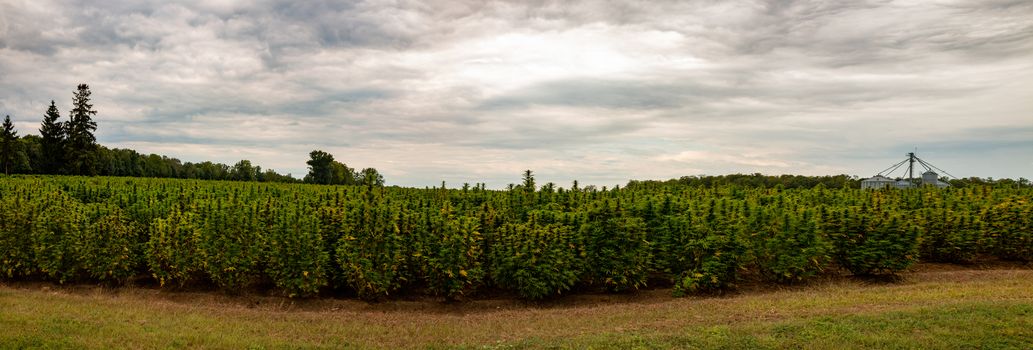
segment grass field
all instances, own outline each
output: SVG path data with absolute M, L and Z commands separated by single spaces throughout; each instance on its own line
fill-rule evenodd
M 834 277 L 802 286 L 746 290 L 732 295 L 676 299 L 669 297 L 670 290 L 650 290 L 628 295 L 575 295 L 539 304 L 505 299 L 486 299 L 451 305 L 429 300 L 407 300 L 372 304 L 351 300 L 324 299 L 299 301 L 263 296 L 231 296 L 208 292 L 172 292 L 141 288 L 110 289 L 86 286 L 59 287 L 25 283 L 0 285 L 0 348 L 368 348 L 802 348 L 1033 348 L 1033 270 L 1008 268 L 975 269 L 922 265 L 893 284 Z

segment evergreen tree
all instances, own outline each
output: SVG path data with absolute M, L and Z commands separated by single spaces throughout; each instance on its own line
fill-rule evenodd
M 97 113 L 90 102 L 91 93 L 87 84 L 79 84 L 73 98 L 73 108 L 70 113 L 70 121 L 66 124 L 67 140 L 68 169 L 72 174 L 93 175 L 95 171 L 94 166 L 97 150 L 96 139 L 93 133 L 97 128 L 97 123 L 92 119 Z
M 0 162 L 3 165 L 4 173 L 9 175 L 12 167 L 13 169 L 17 148 L 16 150 L 18 139 L 17 132 L 15 131 L 9 115 L 5 117 L 5 119 L 0 130 Z
M 42 164 L 43 168 L 42 171 L 47 174 L 55 174 L 60 172 L 64 164 L 64 145 L 66 137 L 64 123 L 58 121 L 60 114 L 53 100 L 51 104 L 46 112 L 40 129 L 42 152 L 43 157 Z

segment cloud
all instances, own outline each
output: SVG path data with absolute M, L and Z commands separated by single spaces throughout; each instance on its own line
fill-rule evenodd
M 303 175 L 308 150 L 325 149 L 354 167 L 378 167 L 393 184 L 417 186 L 485 182 L 497 188 L 518 180 L 520 171 L 533 168 L 543 181 L 617 184 L 629 180 L 740 172 L 867 175 L 895 162 L 899 155 L 918 146 L 934 163 L 958 176 L 1030 177 L 1029 128 L 1033 127 L 1033 4 L 1027 1 L 531 1 L 439 1 L 432 6 L 414 1 L 38 1 L 17 0 L 0 3 L 0 113 L 11 115 L 22 134 L 33 133 L 51 98 L 66 113 L 75 84 L 87 81 L 93 90 L 102 144 L 161 153 L 188 161 L 214 160 L 230 163 L 245 158 L 265 167 Z

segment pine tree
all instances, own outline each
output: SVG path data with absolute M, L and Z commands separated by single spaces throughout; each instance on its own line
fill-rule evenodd
M 97 123 L 91 118 L 97 114 L 90 102 L 91 93 L 87 84 L 79 84 L 73 98 L 73 108 L 70 113 L 70 121 L 66 124 L 68 165 L 69 171 L 74 174 L 92 175 L 94 171 L 93 166 L 97 148 L 96 139 L 93 133 L 97 128 Z
M 55 174 L 61 172 L 65 159 L 64 146 L 66 140 L 65 127 L 64 123 L 58 121 L 60 114 L 53 100 L 44 116 L 40 129 L 39 129 L 42 140 L 41 144 L 44 158 L 43 163 L 43 172 L 49 174 Z
M 9 175 L 15 159 L 16 149 L 18 142 L 18 137 L 9 115 L 4 118 L 5 119 L 0 130 L 0 162 L 2 162 L 4 173 Z

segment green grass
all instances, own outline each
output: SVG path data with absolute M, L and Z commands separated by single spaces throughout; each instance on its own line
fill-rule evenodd
M 929 271 L 907 274 L 902 282 L 874 284 L 839 278 L 802 287 L 755 291 L 724 297 L 669 298 L 668 291 L 648 291 L 630 295 L 580 295 L 535 305 L 512 300 L 482 300 L 459 304 L 424 301 L 397 301 L 372 305 L 352 300 L 317 300 L 297 301 L 268 297 L 231 297 L 215 293 L 179 293 L 137 288 L 61 287 L 0 284 L 0 348 L 453 348 L 752 348 L 894 348 L 955 349 L 960 348 L 1033 349 L 1033 271 L 1029 270 Z
M 834 349 L 870 348 L 889 349 L 1030 349 L 1033 345 L 1033 305 L 1026 303 L 961 303 L 955 305 L 920 308 L 912 311 L 879 313 L 868 315 L 842 315 L 813 317 L 774 322 L 755 322 L 692 327 L 672 335 L 658 335 L 648 332 L 609 333 L 559 341 L 528 340 L 500 348 L 572 348 L 627 349 L 644 348 L 761 349 L 796 348 Z

